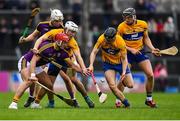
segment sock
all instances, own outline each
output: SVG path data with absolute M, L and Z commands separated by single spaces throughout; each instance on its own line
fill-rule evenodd
M 86 100 L 90 100 L 89 96 L 85 96 L 84 99 Z
M 19 97 L 15 96 L 14 95 L 13 102 L 18 103 L 19 99 Z
M 52 105 L 54 105 L 54 100 L 49 100 L 49 104 Z
M 39 104 L 40 103 L 40 99 L 37 97 L 36 96 L 35 103 Z
M 146 100 L 151 101 L 152 101 L 152 92 L 147 92 L 147 95 Z
M 69 94 L 72 100 L 73 99 L 75 98 L 73 93 L 69 93 Z
M 130 105 L 127 99 L 125 99 L 121 102 L 126 106 L 124 107 L 130 106 Z

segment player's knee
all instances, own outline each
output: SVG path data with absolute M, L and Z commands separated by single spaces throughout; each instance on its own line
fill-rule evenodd
M 117 86 L 113 84 L 108 86 L 110 87 L 111 90 L 116 90 Z
M 78 82 L 77 78 L 73 76 L 73 77 L 70 78 L 73 83 L 78 83 Z
M 127 87 L 129 88 L 133 88 L 133 84 L 128 84 Z
M 153 80 L 154 79 L 154 75 L 152 74 L 147 74 L 147 79 L 149 80 Z

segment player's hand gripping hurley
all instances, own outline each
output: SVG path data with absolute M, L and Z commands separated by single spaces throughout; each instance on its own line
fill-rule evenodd
M 24 30 L 22 35 L 19 40 L 19 44 L 25 41 L 24 39 L 26 36 L 28 32 L 30 27 L 32 24 L 32 22 L 35 16 L 40 12 L 40 8 L 34 8 L 31 12 L 31 14 L 28 20 L 28 22 L 25 29 Z
M 97 84 L 96 80 L 95 79 L 94 74 L 95 73 L 91 72 L 91 76 L 94 84 L 96 88 L 99 98 L 99 102 L 102 103 L 104 103 L 105 102 L 107 98 L 107 94 L 101 92 L 101 91 L 98 85 Z

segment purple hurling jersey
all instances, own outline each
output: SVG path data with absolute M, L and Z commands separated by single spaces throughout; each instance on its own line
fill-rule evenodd
M 45 41 L 41 43 L 38 50 L 39 50 L 42 55 L 49 58 L 53 58 L 53 59 L 57 60 L 61 59 L 59 60 L 64 60 L 68 58 L 69 58 L 69 56 L 67 52 L 66 52 L 62 49 L 58 48 L 58 49 L 57 51 L 54 47 L 54 43 L 48 42 L 49 41 Z M 46 64 L 50 62 L 48 61 L 47 61 L 42 58 L 40 60 L 36 62 L 36 67 L 38 67 Z M 24 58 L 29 62 L 30 62 L 33 56 L 33 52 L 31 51 L 28 52 L 28 53 L 24 55 Z
M 41 22 L 37 25 L 36 30 L 40 32 L 40 33 L 39 37 L 43 35 L 49 31 L 53 29 L 59 29 L 64 27 L 60 26 L 61 27 L 55 27 L 50 24 L 50 21 L 44 21 L 46 22 Z

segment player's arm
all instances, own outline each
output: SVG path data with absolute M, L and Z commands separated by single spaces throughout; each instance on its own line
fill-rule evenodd
M 37 79 L 35 75 L 36 62 L 41 58 L 35 54 L 34 54 L 31 60 L 30 65 L 30 74 L 31 74 L 29 79 L 33 81 L 37 81 Z
M 41 25 L 43 25 L 39 23 L 33 33 L 31 34 L 27 37 L 21 36 L 19 40 L 19 43 L 30 42 L 28 41 L 33 41 L 37 38 L 40 33 L 41 29 Z
M 37 39 L 34 45 L 33 50 L 38 50 L 39 46 L 43 41 L 48 40 L 52 40 L 52 36 L 51 36 L 47 33 L 41 36 L 41 37 Z
M 121 79 L 122 81 L 125 77 L 126 71 L 128 65 L 127 54 L 126 48 L 124 47 L 122 52 L 121 50 L 121 56 L 122 66 L 122 70 Z
M 154 54 L 157 56 L 160 56 L 159 52 L 160 50 L 159 49 L 154 47 L 149 37 L 148 32 L 145 32 L 143 38 L 144 36 L 143 40 L 145 44 L 152 52 Z
M 90 71 L 93 71 L 94 69 L 93 65 L 97 54 L 99 50 L 99 48 L 94 47 L 90 55 L 90 64 L 88 68 Z
M 78 66 L 73 63 L 70 58 L 67 58 L 63 60 L 65 60 L 65 61 L 69 66 L 70 67 L 80 73 L 82 73 L 82 69 Z
M 26 37 L 21 36 L 19 40 L 19 43 L 23 43 L 31 41 L 33 41 L 38 37 L 39 33 L 40 32 L 36 29 L 35 31 L 28 36 Z
M 85 65 L 83 60 L 79 49 L 77 49 L 73 51 L 76 58 L 79 64 L 83 71 L 83 74 L 88 75 L 88 72 Z
M 90 64 L 88 68 L 89 71 L 93 71 L 94 69 L 93 65 L 97 54 L 102 45 L 102 44 L 104 40 L 103 35 L 101 35 L 98 39 L 95 45 L 94 46 L 94 47 L 90 55 Z
M 137 54 L 141 54 L 140 50 L 128 47 L 129 46 L 126 46 L 127 50 L 131 52 L 132 54 L 136 55 Z
M 54 38 L 57 34 L 58 32 L 59 34 L 59 30 L 57 29 L 53 29 L 55 30 L 52 30 L 48 32 L 43 35 L 38 39 L 36 41 L 34 45 L 34 48 L 32 49 L 37 50 L 39 46 L 43 41 L 48 40 L 53 40 Z

